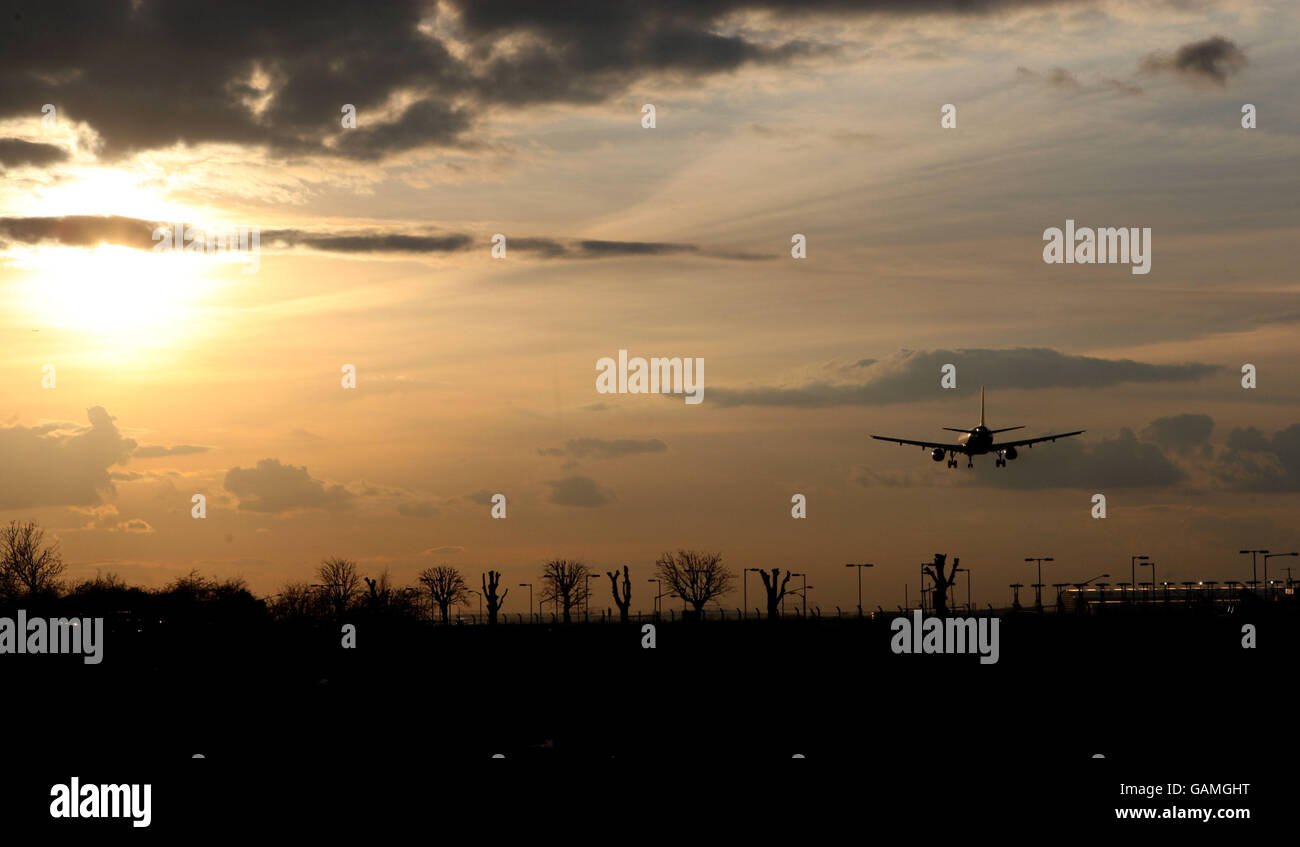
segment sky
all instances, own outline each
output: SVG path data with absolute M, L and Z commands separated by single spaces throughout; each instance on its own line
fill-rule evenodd
M 1008 602 L 1010 582 L 1034 582 L 1027 556 L 1052 556 L 1044 582 L 1125 581 L 1131 554 L 1150 555 L 1160 580 L 1251 579 L 1245 549 L 1300 550 L 1300 386 L 1295 379 L 1300 283 L 1294 271 L 1297 216 L 1296 6 L 1245 2 L 745 2 L 529 3 L 223 4 L 219 20 L 194 5 L 140 1 L 12 4 L 0 37 L 0 521 L 35 520 L 56 536 L 73 580 L 109 571 L 157 587 L 194 568 L 269 595 L 336 555 L 407 585 L 427 566 L 454 564 L 476 588 L 483 570 L 502 570 L 504 586 L 536 581 L 546 559 L 579 557 L 598 573 L 630 565 L 634 608 L 648 609 L 654 559 L 669 549 L 714 550 L 732 570 L 777 567 L 807 573 L 810 607 L 853 609 L 861 561 L 865 607 L 900 605 L 935 551 L 962 558 L 977 604 Z M 1025 425 L 1024 436 L 1084 429 L 1084 435 L 1024 451 L 1004 469 L 985 456 L 952 471 L 917 449 L 870 440 L 869 433 L 935 441 L 978 422 L 981 385 L 990 427 Z M 598 359 L 637 355 L 704 359 L 704 399 L 596 392 Z M 1077 226 L 1151 228 L 1151 268 L 1043 262 L 1045 229 Z M 198 230 L 257 230 L 257 257 L 160 253 L 153 233 L 178 221 Z M 507 518 L 491 517 L 494 493 L 507 496 Z M 793 495 L 805 495 L 807 518 L 791 517 Z M 956 388 L 940 386 L 945 364 L 956 366 Z M 592 609 L 611 605 L 603 575 Z

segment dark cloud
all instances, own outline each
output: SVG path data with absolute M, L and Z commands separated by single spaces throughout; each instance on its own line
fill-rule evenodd
M 262 147 L 278 157 L 329 153 L 367 160 L 419 146 L 473 147 L 476 119 L 497 105 L 604 102 L 654 73 L 686 81 L 734 71 L 746 65 L 774 65 L 835 52 L 836 46 L 770 35 L 761 39 L 726 23 L 730 17 L 755 10 L 806 18 L 812 15 L 980 15 L 1054 0 L 666 0 L 633 3 L 596 0 L 562 4 L 499 0 L 461 0 L 444 4 L 415 0 L 363 4 L 336 2 L 268 6 L 259 0 L 229 0 L 221 5 L 219 27 L 185 3 L 81 0 L 57 4 L 18 1 L 0 28 L 0 119 L 40 114 L 42 103 L 55 103 L 61 121 L 84 121 L 97 131 L 107 157 L 175 145 L 220 142 Z M 417 97 L 398 117 L 381 123 L 377 116 L 400 94 Z M 357 107 L 357 128 L 341 128 L 341 106 L 349 102 Z
M 491 491 L 487 489 L 483 489 L 471 494 L 465 495 L 464 499 L 481 506 L 493 506 L 492 499 L 496 492 Z
M 432 503 L 425 501 L 411 501 L 399 503 L 396 508 L 397 512 L 401 515 L 406 517 L 421 518 L 432 517 L 438 515 L 439 511 Z
M 571 476 L 562 479 L 549 481 L 545 483 L 553 489 L 548 501 L 556 505 L 592 508 L 608 504 L 615 500 L 613 492 L 600 486 L 591 478 L 580 476 Z
M 1199 414 L 1182 414 L 1182 415 L 1162 417 L 1152 421 L 1142 433 L 1143 439 L 1165 448 L 1182 452 L 1202 446 L 1207 443 L 1214 426 L 1214 421 L 1209 415 Z
M 296 229 L 270 229 L 260 231 L 259 245 L 262 250 L 300 248 L 313 251 L 347 254 L 438 254 L 480 249 L 487 253 L 490 241 L 469 234 L 448 232 L 417 234 L 371 230 L 326 231 L 314 232 Z M 104 243 L 151 251 L 156 243 L 153 238 L 154 229 L 165 229 L 169 234 L 177 224 L 172 222 L 153 222 L 128 217 L 80 215 L 51 217 L 0 217 L 0 241 L 29 245 L 45 243 L 76 247 L 93 247 Z M 536 255 L 541 258 L 583 259 L 694 254 L 723 259 L 743 260 L 764 259 L 769 257 L 702 249 L 696 245 L 683 243 L 590 240 L 565 240 L 549 238 L 520 237 L 506 240 L 508 251 Z M 202 229 L 199 225 L 186 222 L 180 225 Z
M 12 138 L 0 138 L 0 165 L 9 167 L 24 165 L 44 166 L 68 159 L 68 152 L 63 148 L 55 145 L 33 142 Z
M 1045 74 L 1040 74 L 1021 65 L 1016 71 L 1016 79 L 1018 83 L 1031 83 L 1062 91 L 1074 92 L 1082 88 L 1078 79 L 1073 73 L 1063 68 L 1057 67 L 1052 68 Z
M 762 386 L 742 389 L 715 387 L 709 389 L 710 402 L 725 406 L 758 405 L 808 408 L 914 402 L 934 399 L 940 392 L 964 396 L 978 394 L 981 384 L 995 392 L 1001 389 L 1092 388 L 1128 383 L 1195 381 L 1219 370 L 1219 366 L 1197 363 L 1166 365 L 1063 354 L 1049 348 L 1014 348 L 919 351 L 903 351 L 863 368 L 864 383 L 813 382 L 789 387 Z M 957 389 L 939 389 L 940 368 L 947 363 L 957 366 Z
M 417 235 L 374 232 L 309 233 L 298 230 L 269 230 L 261 233 L 262 245 L 293 247 L 303 247 L 324 252 L 351 253 L 383 253 L 396 252 L 419 253 L 439 253 L 463 250 L 471 246 L 474 240 L 471 236 L 463 234 Z
M 1248 62 L 1245 52 L 1231 40 L 1217 35 L 1201 41 L 1180 46 L 1172 56 L 1166 53 L 1156 52 L 1143 57 L 1139 63 L 1139 72 L 1144 74 L 1173 73 L 1189 80 L 1210 83 L 1221 87 L 1225 86 L 1228 78 L 1246 66 Z
M 239 509 L 247 511 L 277 513 L 298 509 L 335 508 L 346 505 L 354 496 L 341 485 L 328 485 L 309 476 L 306 468 L 282 464 L 277 458 L 259 460 L 255 468 L 232 468 L 225 476 L 224 487 L 239 498 Z
M 1254 427 L 1232 429 L 1224 448 L 1217 457 L 1215 469 L 1218 477 L 1232 487 L 1242 490 L 1262 492 L 1300 491 L 1300 422 L 1276 432 L 1270 437 Z
M 136 445 L 134 440 L 123 437 L 109 414 L 100 406 L 88 409 L 89 426 L 64 423 L 49 423 L 31 427 L 16 426 L 0 428 L 0 509 L 16 509 L 46 506 L 86 506 L 100 503 L 102 493 L 114 491 L 108 467 L 127 462 Z
M 46 243 L 75 247 L 95 247 L 102 243 L 113 244 L 141 249 L 152 249 L 154 242 L 152 236 L 156 224 L 138 219 L 116 216 L 71 215 L 52 217 L 0 217 L 0 241 L 32 245 Z
M 169 447 L 158 445 L 143 445 L 136 448 L 132 454 L 133 458 L 149 458 L 166 456 L 189 455 L 205 453 L 212 449 L 206 446 L 178 445 Z
M 577 459 L 592 457 L 600 459 L 610 459 L 637 454 L 665 452 L 668 446 L 660 439 L 648 439 L 644 440 L 628 439 L 607 440 L 598 438 L 581 438 L 567 440 L 562 448 L 538 448 L 538 454 L 549 456 L 567 456 Z
M 1123 428 L 1115 439 L 1094 440 L 1085 435 L 1020 450 L 1019 458 L 1009 462 L 1006 468 L 996 468 L 989 457 L 975 458 L 975 481 L 1013 489 L 1080 488 L 1104 494 L 1111 489 L 1169 485 L 1186 479 L 1186 473 L 1166 456 L 1157 445 L 1140 441 L 1129 428 Z M 960 470 L 966 470 L 963 461 Z

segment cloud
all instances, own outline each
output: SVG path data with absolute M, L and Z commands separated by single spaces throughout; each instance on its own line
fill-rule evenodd
M 1194 381 L 1218 371 L 1220 366 L 1198 363 L 1165 365 L 1064 354 L 1049 348 L 1014 348 L 917 351 L 904 350 L 862 368 L 866 382 L 848 383 L 816 381 L 794 386 L 763 386 L 748 388 L 710 387 L 710 401 L 723 406 L 753 405 L 810 408 L 916 402 L 935 398 L 941 366 L 954 363 L 958 371 L 958 387 L 949 392 L 960 395 L 975 395 L 982 384 L 992 389 L 1093 388 L 1128 383 L 1179 382 Z
M 0 217 L 0 241 L 14 242 L 27 245 L 46 243 L 75 247 L 95 247 L 102 243 L 114 244 L 144 250 L 151 250 L 154 244 L 152 237 L 156 224 L 139 219 L 116 216 L 70 215 L 53 217 Z
M 1193 82 L 1209 83 L 1224 88 L 1229 77 L 1240 71 L 1248 62 L 1245 52 L 1231 40 L 1217 35 L 1201 41 L 1183 45 L 1171 56 L 1161 52 L 1148 54 L 1139 61 L 1139 73 L 1150 75 L 1165 73 L 1171 73 Z
M 232 468 L 226 474 L 224 487 L 239 498 L 239 510 L 269 513 L 279 513 L 297 509 L 345 507 L 354 496 L 341 485 L 328 485 L 309 476 L 306 468 L 283 464 L 277 459 L 268 458 L 259 461 L 255 468 Z
M 442 546 L 434 548 L 426 549 L 421 555 L 448 555 L 457 554 L 463 552 L 465 548 L 460 546 Z
M 1124 427 L 1116 438 L 1104 440 L 1089 440 L 1087 434 L 1031 448 L 1021 448 L 1019 458 L 998 469 L 987 456 L 982 462 L 976 457 L 975 480 L 981 483 L 1015 489 L 1078 488 L 1104 492 L 1111 489 L 1169 485 L 1184 480 L 1187 474 L 1167 457 L 1157 445 L 1140 441 L 1130 429 Z
M 1240 490 L 1259 492 L 1283 492 L 1300 490 L 1300 422 L 1276 432 L 1270 437 L 1255 427 L 1232 429 L 1225 447 L 1216 458 L 1215 472 L 1219 479 Z
M 0 138 L 0 166 L 32 165 L 41 167 L 66 160 L 69 154 L 64 148 L 54 145 L 28 141 L 14 138 Z
M 1152 421 L 1142 433 L 1143 439 L 1165 448 L 1182 452 L 1207 444 L 1215 423 L 1209 415 L 1199 414 L 1183 414 L 1175 416 L 1162 417 Z
M 1062 91 L 1076 92 L 1082 87 L 1076 75 L 1061 67 L 1053 67 L 1044 75 L 1033 71 L 1021 65 L 1016 71 L 1016 83 L 1031 83 Z
M 397 512 L 403 516 L 408 517 L 422 518 L 436 516 L 441 512 L 431 503 L 427 501 L 412 501 L 399 503 L 396 508 Z
M 13 426 L 0 429 L 0 509 L 16 509 L 46 506 L 87 506 L 101 503 L 101 494 L 114 491 L 108 468 L 128 461 L 137 444 L 134 440 L 123 437 L 107 411 L 98 405 L 87 410 L 89 426 L 59 422 L 42 424 L 34 427 Z
M 207 446 L 177 445 L 169 447 L 158 445 L 143 445 L 136 448 L 132 454 L 133 458 L 149 458 L 165 456 L 190 455 L 205 453 L 213 449 Z
M 562 448 L 538 448 L 538 454 L 549 456 L 568 456 L 578 459 L 593 457 L 600 459 L 612 459 L 635 454 L 665 452 L 668 446 L 660 439 L 647 439 L 643 440 L 629 439 L 608 440 L 597 438 L 580 438 L 567 440 Z
M 493 492 L 487 489 L 482 489 L 474 493 L 465 495 L 464 499 L 468 500 L 472 503 L 482 506 L 489 506 L 493 505 L 492 499 L 496 492 Z
M 580 476 L 571 476 L 565 478 L 545 482 L 553 490 L 547 502 L 559 505 L 592 508 L 602 506 L 612 502 L 616 499 L 612 491 L 601 487 L 591 478 Z
M 276 157 L 327 155 L 369 160 L 419 147 L 474 149 L 482 143 L 475 135 L 480 117 L 499 108 L 554 103 L 592 104 L 608 101 L 649 76 L 663 76 L 679 83 L 730 73 L 748 65 L 771 66 L 836 53 L 838 46 L 782 35 L 782 26 L 752 28 L 736 24 L 762 13 L 800 19 L 824 13 L 849 14 L 981 16 L 1028 5 L 1049 5 L 1052 0 L 873 0 L 849 5 L 841 0 L 701 0 L 559 6 L 515 0 L 397 0 L 360 7 L 333 3 L 282 9 L 272 14 L 257 0 L 231 0 L 222 6 L 223 20 L 258 22 L 222 31 L 221 39 L 172 4 L 81 1 L 69 8 L 34 3 L 9 22 L 0 55 L 0 119 L 29 115 L 33 103 L 59 103 L 60 121 L 83 122 L 93 129 L 105 159 L 182 144 L 220 143 L 259 147 Z M 348 101 L 357 107 L 356 128 L 341 127 L 341 106 Z

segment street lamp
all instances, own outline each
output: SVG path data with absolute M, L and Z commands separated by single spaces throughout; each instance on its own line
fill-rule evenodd
M 1252 557 L 1252 585 L 1256 587 L 1258 586 L 1258 581 L 1256 569 L 1256 554 L 1267 555 L 1270 551 L 1261 549 L 1259 550 L 1242 550 L 1238 552 L 1241 554 L 1250 554 Z
M 1288 553 L 1267 553 L 1263 556 L 1264 562 L 1264 580 L 1266 588 L 1267 596 L 1270 600 L 1272 595 L 1271 586 L 1268 580 L 1267 572 L 1268 560 L 1275 557 L 1295 557 L 1300 554 L 1293 552 Z
M 473 589 L 467 589 L 472 593 L 478 595 L 479 599 L 479 611 L 478 613 L 481 618 L 482 615 L 482 606 L 483 596 L 481 592 L 477 590 Z
M 1149 559 L 1149 557 L 1145 555 L 1139 555 L 1137 556 L 1131 556 L 1131 581 L 1130 585 L 1136 585 L 1135 570 L 1135 565 L 1136 561 L 1141 560 L 1145 561 Z
M 783 593 L 781 598 L 782 606 L 782 614 L 784 617 L 785 611 L 785 593 Z M 806 575 L 799 573 L 791 572 L 788 576 L 799 576 L 804 577 L 803 583 L 806 584 Z
M 659 612 L 660 603 L 659 600 L 662 595 L 661 592 L 661 580 L 658 578 L 651 578 L 647 581 L 656 583 L 656 595 L 653 602 L 652 608 L 652 612 L 657 616 Z
M 1036 608 L 1041 611 L 1042 610 L 1041 595 L 1042 580 L 1041 573 L 1041 565 L 1044 561 L 1049 562 L 1055 561 L 1052 557 L 1028 557 L 1023 561 L 1028 562 L 1037 562 L 1038 569 L 1037 571 L 1038 575 L 1037 584 L 1035 585 L 1036 595 Z
M 530 600 L 529 599 L 530 617 L 531 618 L 533 614 L 532 609 L 533 589 L 533 585 L 530 583 L 521 583 L 519 587 L 528 587 Z
M 970 569 L 966 568 L 956 568 L 953 573 L 962 572 L 967 573 L 968 599 L 968 612 L 971 608 L 971 584 Z
M 1154 591 L 1156 583 L 1156 577 L 1155 562 L 1148 560 L 1143 562 L 1144 566 L 1148 566 L 1152 569 L 1151 573 L 1152 581 L 1151 579 L 1152 591 L 1152 599 L 1154 599 Z
M 844 567 L 857 568 L 858 582 L 858 600 L 857 605 L 858 613 L 858 617 L 862 617 L 861 585 L 861 569 L 864 567 L 874 567 L 874 563 L 865 563 L 859 564 L 849 563 Z

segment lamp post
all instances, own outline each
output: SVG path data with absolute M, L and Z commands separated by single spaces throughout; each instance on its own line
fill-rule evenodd
M 1250 554 L 1252 557 L 1252 586 L 1257 588 L 1258 582 L 1256 567 L 1256 554 L 1267 555 L 1269 551 L 1267 550 L 1260 549 L 1258 550 L 1242 550 L 1238 552 L 1241 554 Z
M 1028 562 L 1037 562 L 1038 571 L 1037 569 L 1038 578 L 1035 586 L 1036 594 L 1036 608 L 1041 611 L 1042 610 L 1041 595 L 1042 580 L 1041 573 L 1041 566 L 1044 561 L 1049 562 L 1055 561 L 1052 557 L 1028 557 L 1023 561 Z
M 1135 562 L 1141 560 L 1145 561 L 1149 559 L 1149 557 L 1145 555 L 1138 555 L 1136 556 L 1131 556 L 1131 581 L 1130 585 L 1136 585 L 1135 568 Z
M 479 599 L 479 617 L 483 616 L 482 615 L 482 605 L 483 597 L 481 592 L 477 590 L 473 589 L 469 589 L 470 592 L 478 595 Z
M 782 593 L 781 603 L 782 617 L 785 613 L 785 593 Z M 799 576 L 804 577 L 804 582 L 806 585 L 806 577 L 804 574 L 791 572 L 789 575 L 792 576 Z
M 1155 562 L 1148 560 L 1143 562 L 1144 566 L 1148 566 L 1151 567 L 1151 576 L 1152 594 L 1153 596 L 1156 583 L 1156 577 Z
M 656 583 L 656 595 L 653 601 L 652 608 L 653 614 L 657 617 L 660 605 L 659 600 L 662 595 L 661 592 L 661 580 L 657 578 L 651 578 L 647 581 Z
M 861 576 L 861 569 L 865 567 L 874 567 L 874 563 L 865 563 L 859 564 L 849 563 L 844 567 L 853 568 L 857 568 L 858 584 L 858 596 L 857 601 L 858 617 L 862 618 L 862 606 L 861 593 L 862 589 Z
M 961 572 L 967 574 L 968 598 L 968 611 L 971 607 L 971 585 L 970 570 L 967 568 L 956 568 L 953 573 Z
M 529 587 L 529 597 L 530 619 L 533 614 L 532 610 L 533 594 L 533 585 L 530 583 L 520 583 L 520 587 Z
M 589 571 L 584 574 L 585 579 L 584 584 L 584 620 L 589 621 L 589 612 L 590 592 L 589 585 L 591 574 Z
M 1264 580 L 1266 588 L 1266 598 L 1271 599 L 1272 592 L 1270 583 L 1269 583 L 1267 574 L 1268 560 L 1275 557 L 1295 557 L 1300 554 L 1293 552 L 1288 553 L 1267 553 L 1263 555 L 1264 563 Z

